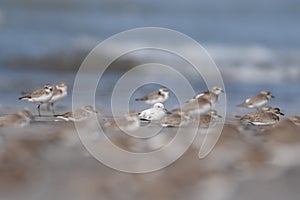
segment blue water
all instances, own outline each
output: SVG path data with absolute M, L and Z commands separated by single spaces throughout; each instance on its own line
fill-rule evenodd
M 256 0 L 248 1 L 232 0 L 188 1 L 174 0 L 131 0 L 127 1 L 119 0 L 109 0 L 105 1 L 89 0 L 82 1 L 78 0 L 1 0 L 0 5 L 0 29 L 1 33 L 0 42 L 2 57 L 9 55 L 27 54 L 36 56 L 60 51 L 72 51 L 78 48 L 89 48 L 112 35 L 125 30 L 138 27 L 151 26 L 165 27 L 185 33 L 203 44 L 215 44 L 228 46 L 237 45 L 250 45 L 255 44 L 275 48 L 300 48 L 300 28 L 299 24 L 300 14 L 300 2 L 296 0 Z
M 224 79 L 228 100 L 228 106 L 232 112 L 236 111 L 235 105 L 245 98 L 265 89 L 271 90 L 277 98 L 272 101 L 272 105 L 281 107 L 285 111 L 289 113 L 299 113 L 300 87 L 300 28 L 299 24 L 300 14 L 300 0 L 256 0 L 248 1 L 232 0 L 188 1 L 174 0 L 127 0 L 109 0 L 105 1 L 91 0 L 0 0 L 0 87 L 1 97 L 0 105 L 6 105 L 23 107 L 29 104 L 17 102 L 17 97 L 23 92 L 28 92 L 33 88 L 37 88 L 46 83 L 54 83 L 62 80 L 72 86 L 76 72 L 67 72 L 43 71 L 43 66 L 38 64 L 28 71 L 20 62 L 17 70 L 10 68 L 9 61 L 20 58 L 35 59 L 56 55 L 72 55 L 79 51 L 90 50 L 101 41 L 119 32 L 138 27 L 153 26 L 169 28 L 182 32 L 204 45 L 218 66 Z M 105 102 L 109 100 L 107 93 L 99 93 L 97 98 L 104 99 L 98 106 L 108 106 Z M 61 103 L 70 107 L 71 96 Z M 171 108 L 177 103 L 171 101 L 166 107 Z M 201 85 L 195 85 L 199 91 L 206 89 Z M 144 105 L 136 104 L 136 109 L 142 109 Z M 111 77 L 104 78 L 110 83 Z M 158 89 L 154 86 L 149 89 Z

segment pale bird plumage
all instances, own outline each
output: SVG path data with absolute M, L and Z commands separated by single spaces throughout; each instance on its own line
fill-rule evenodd
M 181 110 L 183 112 L 187 114 L 188 115 L 198 115 L 203 114 L 207 112 L 212 108 L 212 104 L 208 99 L 204 98 L 199 98 L 194 101 L 189 102 L 184 105 Z
M 66 121 L 80 122 L 85 120 L 89 118 L 93 113 L 97 113 L 97 111 L 90 105 L 86 105 L 81 108 L 65 113 L 61 115 L 54 115 L 56 118 L 65 120 Z
M 160 91 L 150 93 L 144 97 L 135 99 L 136 101 L 140 101 L 150 105 L 153 105 L 157 103 L 163 103 L 168 100 L 169 96 L 169 89 L 164 87 L 163 87 L 158 90 Z
M 260 108 L 264 106 L 268 103 L 271 98 L 275 98 L 274 97 L 271 93 L 272 92 L 266 91 L 261 91 L 260 93 L 256 95 L 245 100 L 245 102 L 241 104 L 237 105 L 238 107 L 253 108 Z
M 196 100 L 200 98 L 206 99 L 210 101 L 212 105 L 216 104 L 218 100 L 219 95 L 224 92 L 221 87 L 217 86 L 215 86 L 209 91 L 207 91 L 199 94 L 195 96 L 187 102 L 191 102 Z
M 53 86 L 51 84 L 47 84 L 42 88 L 37 90 L 28 95 L 23 96 L 18 99 L 21 100 L 26 100 L 33 103 L 38 104 L 38 113 L 40 117 L 40 106 L 43 104 L 48 104 L 51 99 L 53 95 Z
M 48 105 L 48 109 L 49 111 L 51 106 L 52 109 L 53 114 L 54 112 L 54 103 L 55 103 L 66 97 L 67 95 L 68 86 L 63 82 L 59 82 L 61 83 L 56 84 L 53 91 L 53 95 L 51 99 L 49 101 Z
M 141 120 L 145 120 L 150 121 L 160 120 L 164 117 L 166 116 L 167 112 L 163 104 L 161 103 L 155 103 L 152 108 L 147 109 L 139 113 L 138 115 Z
M 250 123 L 250 124 L 263 126 L 266 125 L 272 125 L 279 121 L 279 116 L 285 114 L 281 113 L 279 108 L 274 108 L 267 106 L 261 109 L 247 114 L 241 117 L 241 121 L 243 122 Z

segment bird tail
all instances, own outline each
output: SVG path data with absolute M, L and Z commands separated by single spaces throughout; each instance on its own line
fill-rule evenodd
M 143 98 L 136 98 L 135 101 L 145 101 L 147 99 Z
M 26 100 L 31 99 L 31 96 L 30 95 L 26 95 L 26 96 L 19 97 L 19 100 Z
M 237 107 L 246 107 L 248 105 L 246 103 L 242 103 L 242 104 L 237 105 Z
M 66 121 L 70 121 L 62 115 L 52 115 L 58 119 L 59 119 Z

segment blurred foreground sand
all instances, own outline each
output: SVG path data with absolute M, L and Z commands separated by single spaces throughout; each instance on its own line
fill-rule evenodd
M 105 166 L 89 155 L 81 143 L 75 129 L 74 124 L 62 122 L 34 122 L 24 128 L 6 127 L 0 128 L 0 199 L 26 200 L 45 199 L 71 199 L 75 200 L 84 199 L 90 200 L 97 199 L 141 199 L 145 200 L 160 199 L 208 199 L 212 200 L 227 199 L 300 199 L 298 188 L 300 181 L 300 128 L 286 118 L 274 126 L 263 130 L 250 128 L 242 129 L 237 127 L 234 122 L 225 125 L 221 136 L 217 144 L 208 157 L 200 160 L 198 156 L 199 146 L 204 137 L 204 133 L 199 132 L 193 144 L 183 156 L 170 166 L 156 172 L 138 175 L 118 172 Z M 137 139 L 133 139 L 118 132 L 107 132 L 108 137 L 117 145 L 130 151 L 145 152 L 156 149 L 174 137 L 176 133 L 176 128 L 166 128 L 158 135 L 141 143 Z M 89 126 L 86 126 L 86 131 L 90 132 Z M 103 145 L 100 140 L 96 145 Z M 85 127 L 85 122 L 81 125 Z M 210 134 L 214 134 L 213 129 Z

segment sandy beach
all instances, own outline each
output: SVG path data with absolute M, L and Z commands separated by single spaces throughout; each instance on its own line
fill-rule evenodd
M 262 199 L 276 199 L 280 196 L 289 199 L 299 199 L 299 193 L 296 185 L 299 184 L 300 172 L 300 163 L 297 156 L 300 151 L 300 128 L 288 119 L 284 119 L 275 125 L 261 130 L 254 127 L 240 129 L 236 121 L 226 122 L 219 141 L 207 158 L 198 159 L 199 146 L 203 140 L 204 134 L 199 130 L 196 139 L 183 156 L 170 166 L 158 171 L 141 175 L 122 173 L 109 168 L 91 156 L 86 150 L 79 139 L 75 126 L 72 122 L 53 121 L 48 117 L 37 117 L 27 126 L 22 128 L 14 127 L 0 127 L 1 142 L 0 155 L 0 171 L 1 199 L 92 199 L 180 199 L 184 198 L 191 199 L 251 199 L 255 198 Z M 176 135 L 177 128 L 164 128 L 157 136 L 142 141 L 128 136 L 121 132 L 108 130 L 106 134 L 115 144 L 124 149 L 132 151 L 145 152 L 159 148 L 165 144 Z M 103 142 L 92 137 L 88 140 L 96 142 L 96 146 L 103 146 Z M 87 133 L 92 130 L 88 128 L 89 121 L 82 123 Z M 209 134 L 214 135 L 214 128 Z M 5 112 L 2 108 L 1 113 Z

